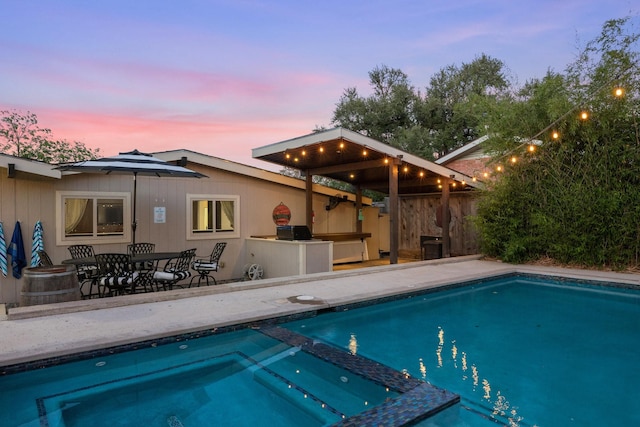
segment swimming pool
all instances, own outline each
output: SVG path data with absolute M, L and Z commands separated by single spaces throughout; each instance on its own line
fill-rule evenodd
M 119 348 L 106 352 L 100 351 L 70 363 L 44 362 L 45 368 L 0 376 L 0 409 L 2 426 L 28 426 L 51 427 L 140 425 L 177 427 L 214 425 L 229 426 L 308 426 L 381 424 L 379 420 L 394 418 L 418 419 L 458 402 L 458 396 L 424 383 L 380 364 L 312 340 L 288 330 L 264 324 L 259 330 L 246 329 L 196 338 L 192 335 L 169 338 L 161 345 L 155 342 L 140 343 L 135 351 Z
M 454 288 L 359 308 L 345 306 L 334 312 L 284 323 L 224 333 L 209 331 L 82 355 L 73 364 L 46 361 L 57 366 L 0 376 L 0 412 L 13 414 L 6 425 L 162 425 L 324 425 L 352 421 L 351 425 L 363 425 L 357 414 L 372 413 L 372 425 L 383 410 L 402 411 L 417 408 L 428 414 L 431 405 L 456 403 L 455 393 L 462 395 L 462 402 L 426 420 L 421 425 L 496 426 L 494 420 L 506 425 L 636 425 L 639 419 L 633 386 L 640 378 L 633 363 L 639 344 L 634 342 L 640 331 L 638 291 L 517 276 L 489 282 L 458 285 Z M 419 378 L 438 387 L 425 391 Z
M 539 426 L 640 425 L 637 387 L 640 382 L 640 368 L 636 362 L 640 350 L 640 292 L 636 290 L 530 277 L 511 277 L 393 302 L 328 314 L 287 324 L 288 328 L 381 362 L 460 395 L 462 404 L 439 415 L 446 423 L 433 419 L 423 425 L 485 425 L 483 420 L 495 420 L 505 425 Z

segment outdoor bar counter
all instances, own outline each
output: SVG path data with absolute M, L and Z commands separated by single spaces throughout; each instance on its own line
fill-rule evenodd
M 333 264 L 338 264 L 352 262 L 360 262 L 369 260 L 367 245 L 365 239 L 371 237 L 371 233 L 362 233 L 352 232 L 350 233 L 323 233 L 313 234 L 313 238 L 333 242 Z
M 333 242 L 320 240 L 279 240 L 274 236 L 254 236 L 246 239 L 247 257 L 249 264 L 259 264 L 264 270 L 264 278 L 274 278 L 332 271 Z
M 350 262 L 361 262 L 369 259 L 367 247 L 365 239 L 371 237 L 371 233 L 319 233 L 313 235 L 311 240 L 278 240 L 275 235 L 254 235 L 246 240 L 247 258 L 250 264 L 260 264 L 264 270 L 264 278 L 284 277 L 288 276 L 333 271 L 333 265 Z

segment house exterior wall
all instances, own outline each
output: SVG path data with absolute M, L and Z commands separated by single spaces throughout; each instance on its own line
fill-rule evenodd
M 248 262 L 246 258 L 245 241 L 246 237 L 277 234 L 272 215 L 273 209 L 282 202 L 291 210 L 291 225 L 305 225 L 305 190 L 299 188 L 197 164 L 190 163 L 187 167 L 208 176 L 201 179 L 137 176 L 137 220 L 136 242 L 155 242 L 157 252 L 174 251 L 196 248 L 198 256 L 208 256 L 216 241 L 223 240 L 228 243 L 221 260 L 225 265 L 215 275 L 217 281 L 242 278 L 244 265 Z M 45 249 L 56 265 L 70 257 L 66 245 L 56 245 L 56 215 L 55 208 L 57 191 L 133 192 L 133 179 L 132 175 L 117 175 L 85 174 L 65 175 L 60 179 L 38 179 L 36 175 L 7 178 L 6 170 L 0 169 L 0 220 L 3 224 L 7 246 L 13 232 L 15 221 L 21 221 L 25 250 L 28 262 L 30 257 L 32 231 L 36 221 L 41 220 L 43 225 Z M 227 239 L 223 236 L 205 240 L 187 240 L 186 199 L 187 194 L 203 194 L 239 196 L 240 204 L 239 217 L 240 237 Z M 315 214 L 314 233 L 356 232 L 356 216 L 354 202 L 346 202 L 329 211 L 325 209 L 329 196 L 313 193 L 313 209 Z M 18 303 L 23 279 L 15 280 L 10 273 L 6 279 L 0 275 L 0 303 Z M 126 243 L 94 244 L 95 252 L 126 252 Z M 154 207 L 166 207 L 166 223 L 154 223 Z M 377 223 L 375 230 L 362 230 L 377 235 Z
M 489 159 L 490 158 L 485 157 L 480 158 L 463 158 L 452 161 L 446 164 L 446 167 L 467 175 L 472 177 L 476 177 L 480 178 L 485 171 L 489 171 L 486 165 Z

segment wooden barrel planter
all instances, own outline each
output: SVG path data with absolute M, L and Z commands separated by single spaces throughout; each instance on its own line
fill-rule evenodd
M 71 265 L 54 265 L 56 266 L 26 268 L 23 272 L 23 283 L 20 298 L 20 306 L 28 306 L 80 300 L 81 296 L 75 266 Z

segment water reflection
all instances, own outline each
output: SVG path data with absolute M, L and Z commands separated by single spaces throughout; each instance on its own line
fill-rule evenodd
M 423 361 L 421 357 L 419 360 L 419 369 L 423 380 L 426 380 L 427 373 L 427 369 L 425 363 L 424 365 Z
M 350 337 L 348 347 L 349 351 L 352 355 L 356 355 L 357 354 L 358 346 L 357 338 L 355 334 L 351 334 Z
M 451 358 L 448 362 L 443 359 L 443 351 L 446 351 L 445 344 L 445 332 L 442 327 L 438 327 L 437 335 L 436 358 L 437 368 L 443 368 L 447 366 L 451 366 L 456 370 L 461 369 L 461 380 L 465 382 L 469 379 L 468 369 L 470 364 L 471 376 L 471 388 L 474 393 L 478 390 L 478 386 L 481 384 L 483 394 L 481 398 L 489 404 L 492 411 L 492 415 L 506 418 L 510 427 L 518 427 L 523 419 L 517 412 L 517 407 L 511 405 L 507 398 L 502 394 L 500 390 L 492 390 L 492 385 L 488 378 L 481 378 L 478 368 L 469 355 L 464 351 L 460 350 L 455 339 L 449 341 Z M 423 379 L 427 380 L 427 369 L 421 357 L 418 362 L 419 371 Z
M 443 365 L 442 355 L 442 351 L 444 344 L 444 332 L 442 328 L 438 327 L 439 330 L 438 335 L 439 341 L 438 346 L 436 351 L 437 361 L 437 365 L 440 369 Z

